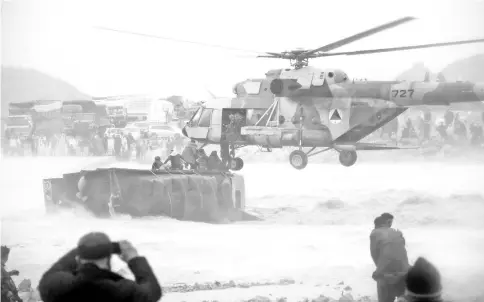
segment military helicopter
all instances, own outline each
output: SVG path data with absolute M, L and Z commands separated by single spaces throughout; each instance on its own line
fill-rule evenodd
M 307 166 L 309 157 L 332 149 L 339 153 L 339 161 L 344 166 L 350 167 L 357 162 L 357 150 L 378 150 L 401 149 L 395 146 L 361 143 L 361 140 L 407 110 L 409 106 L 432 105 L 446 105 L 457 102 L 470 102 L 484 100 L 484 84 L 462 83 L 375 81 L 351 81 L 344 71 L 337 69 L 320 69 L 308 66 L 309 59 L 331 56 L 346 55 L 358 55 L 438 47 L 484 42 L 484 39 L 479 39 L 410 46 L 331 53 L 327 52 L 363 38 L 414 20 L 414 17 L 405 17 L 312 50 L 297 50 L 259 55 L 258 58 L 273 58 L 290 60 L 292 68 L 272 70 L 266 73 L 266 78 L 246 80 L 235 85 L 233 91 L 236 96 L 232 98 L 219 98 L 208 101 L 195 112 L 182 131 L 184 135 L 205 145 L 227 143 L 230 147 L 230 158 L 229 165 L 232 170 L 241 170 L 244 164 L 241 158 L 235 156 L 235 151 L 243 146 L 256 145 L 269 149 L 289 146 L 298 148 L 289 155 L 289 162 L 295 169 L 303 169 Z M 311 148 L 307 153 L 302 148 Z M 132 32 L 123 33 L 136 34 Z

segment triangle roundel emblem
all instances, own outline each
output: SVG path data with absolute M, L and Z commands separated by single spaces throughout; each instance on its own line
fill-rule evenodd
M 342 112 L 340 110 L 336 109 L 331 109 L 329 113 L 329 121 L 334 124 L 337 124 L 341 122 L 343 117 Z

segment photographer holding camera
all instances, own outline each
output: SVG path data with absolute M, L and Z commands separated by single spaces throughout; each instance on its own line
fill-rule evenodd
M 123 301 L 152 302 L 159 301 L 162 296 L 162 290 L 146 258 L 139 256 L 137 251 L 129 241 L 112 242 L 105 233 L 90 233 L 79 239 L 78 246 L 59 259 L 41 278 L 38 288 L 43 302 L 70 301 L 68 302 Z M 121 259 L 126 262 L 135 277 L 136 281 L 129 280 L 111 271 L 111 254 L 118 254 Z

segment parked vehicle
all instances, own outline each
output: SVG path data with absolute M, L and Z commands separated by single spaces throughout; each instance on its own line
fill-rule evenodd
M 167 139 L 175 136 L 177 133 L 173 127 L 166 125 L 153 125 L 148 127 L 148 136 L 151 137 L 155 136 L 163 139 Z

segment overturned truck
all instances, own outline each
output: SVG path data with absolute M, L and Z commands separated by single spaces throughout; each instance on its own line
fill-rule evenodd
M 190 171 L 153 172 L 149 170 L 144 170 L 113 168 L 105 168 L 74 173 L 64 174 L 62 178 L 52 178 L 43 180 L 45 206 L 48 213 L 53 213 L 63 208 L 82 207 L 99 217 L 111 217 L 122 214 L 134 217 L 159 216 L 166 216 L 181 220 L 217 223 L 259 219 L 244 212 L 245 204 L 245 186 L 243 176 L 230 173 L 212 172 L 206 172 L 202 174 Z

